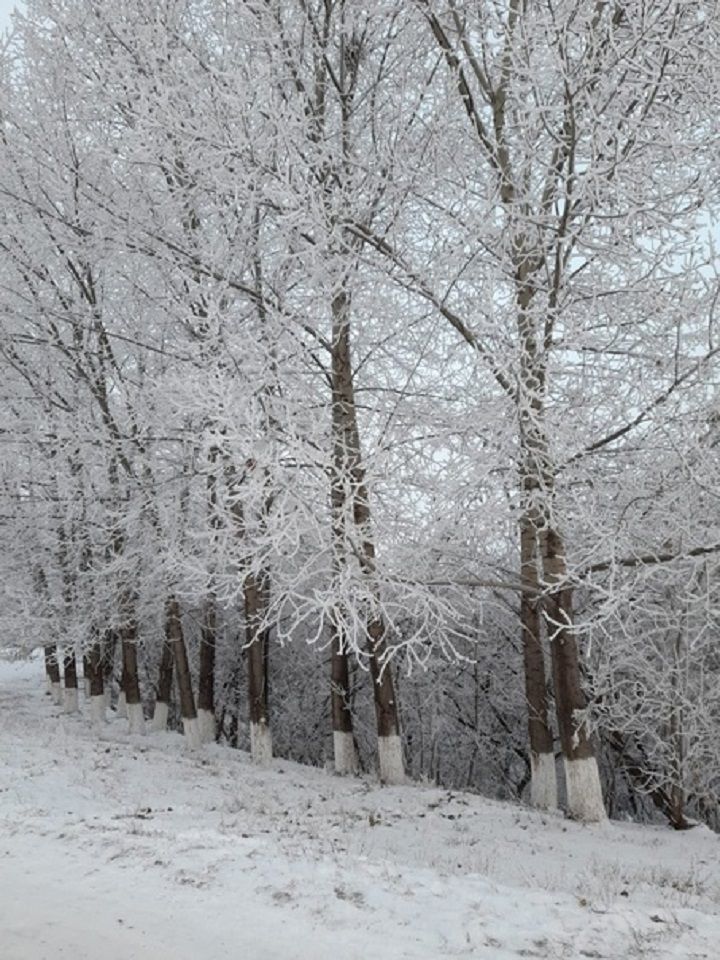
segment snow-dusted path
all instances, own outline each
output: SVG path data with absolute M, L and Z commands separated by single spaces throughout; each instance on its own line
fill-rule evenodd
M 195 757 L 184 752 L 182 738 L 171 734 L 129 738 L 123 721 L 112 721 L 98 738 L 84 717 L 63 717 L 42 693 L 42 665 L 0 663 L 0 960 L 324 960 L 441 960 L 458 957 L 498 960 L 538 957 L 550 960 L 650 958 L 658 960 L 720 957 L 720 840 L 704 828 L 678 835 L 666 829 L 616 825 L 591 829 L 513 806 L 422 787 L 381 789 L 369 782 L 337 778 L 280 760 L 264 771 L 253 767 L 245 754 L 214 747 Z

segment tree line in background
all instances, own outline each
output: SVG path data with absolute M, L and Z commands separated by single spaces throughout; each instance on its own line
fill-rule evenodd
M 75 712 L 80 658 L 92 719 L 100 724 L 110 703 L 135 731 L 181 725 L 191 746 L 219 738 L 251 749 L 254 760 L 282 755 L 352 773 L 375 766 L 387 784 L 412 776 L 530 801 L 586 821 L 658 809 L 679 829 L 696 817 L 720 825 L 720 646 L 717 274 L 719 11 L 711 1 L 389 0 L 28 0 L 0 55 L 0 351 L 2 394 L 0 505 L 1 643 L 23 651 L 41 645 L 56 699 Z

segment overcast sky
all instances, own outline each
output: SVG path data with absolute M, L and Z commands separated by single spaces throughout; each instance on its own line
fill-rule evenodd
M 16 4 L 16 0 L 0 0 L 0 29 L 4 28 L 9 25 L 10 17 L 10 13 Z

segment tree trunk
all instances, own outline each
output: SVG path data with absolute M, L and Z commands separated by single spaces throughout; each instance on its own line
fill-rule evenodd
M 71 649 L 65 653 L 64 660 L 64 711 L 67 713 L 74 713 L 79 711 L 77 669 L 75 651 Z
M 186 647 L 185 645 L 179 606 L 177 599 L 171 595 L 166 605 L 166 636 L 174 657 L 183 726 L 184 732 L 188 746 L 192 749 L 199 747 L 201 743 Z
M 581 684 L 578 651 L 572 627 L 571 590 L 562 585 L 566 574 L 564 554 L 560 538 L 552 523 L 552 508 L 555 474 L 546 431 L 545 416 L 546 373 L 544 353 L 540 353 L 536 326 L 540 317 L 533 315 L 532 306 L 536 288 L 533 281 L 533 257 L 525 250 L 523 237 L 518 237 L 515 253 L 519 340 L 521 349 L 519 390 L 517 399 L 520 441 L 522 450 L 521 479 L 524 503 L 521 519 L 521 558 L 523 579 L 537 579 L 537 552 L 539 548 L 545 588 L 550 590 L 544 601 L 544 617 L 551 655 L 556 712 L 565 772 L 568 813 L 578 820 L 595 821 L 605 819 L 598 768 L 592 745 L 575 718 L 575 712 L 587 706 Z M 540 688 L 542 649 L 532 642 L 533 636 L 540 638 L 539 621 L 527 598 L 522 607 L 526 678 L 531 719 L 539 720 L 547 726 L 547 706 Z M 547 780 L 551 782 L 547 789 L 538 784 L 533 792 L 552 801 L 552 782 L 549 759 L 545 749 Z M 538 743 L 548 746 L 546 733 L 536 725 L 530 737 L 539 737 Z M 531 738 L 531 756 L 535 752 Z M 544 339 L 539 344 L 545 349 Z
M 44 650 L 46 672 L 50 688 L 50 693 L 54 704 L 60 706 L 63 700 L 61 677 L 58 659 L 58 653 L 56 644 L 45 645 Z
M 125 660 L 124 644 L 121 635 L 120 642 L 121 668 L 116 713 L 117 717 L 121 719 L 128 719 L 129 715 L 127 707 L 127 697 L 126 690 L 128 681 Z
M 335 611 L 332 624 L 331 663 L 331 702 L 334 768 L 339 775 L 355 774 L 360 770 L 353 731 L 352 715 L 349 706 L 349 667 L 342 622 L 342 613 L 339 609 Z M 347 454 L 347 446 L 344 441 L 345 431 L 343 424 L 343 404 L 338 392 L 334 388 L 332 408 L 333 452 L 333 469 L 331 487 L 333 565 L 335 582 L 339 583 L 342 571 L 347 563 L 347 526 L 350 510 L 346 493 L 347 479 L 345 475 Z
M 166 638 L 163 643 L 155 703 L 151 727 L 155 731 L 165 731 L 167 726 L 172 690 L 173 666 L 173 654 L 169 643 Z
M 135 624 L 132 622 L 120 631 L 123 666 L 123 675 L 122 684 L 126 707 L 130 733 L 145 734 L 145 723 L 139 683 L 137 655 L 137 633 Z
M 102 666 L 105 701 L 106 709 L 111 707 L 115 659 L 118 636 L 116 630 L 106 630 L 104 634 L 104 641 L 102 645 Z
M 558 532 L 548 525 L 542 536 L 543 571 L 549 592 L 545 600 L 545 619 L 551 650 L 557 718 L 565 770 L 568 812 L 571 817 L 586 822 L 606 820 L 598 767 L 593 747 L 583 726 L 577 722 L 575 714 L 588 705 L 582 688 L 578 647 L 573 630 L 572 589 L 561 585 L 566 573 L 563 545 Z
M 402 784 L 405 780 L 405 771 L 395 694 L 394 683 L 389 665 L 385 661 L 387 646 L 384 634 L 385 626 L 381 617 L 377 617 L 369 625 L 370 670 L 373 681 L 375 710 L 378 735 L 378 755 L 380 779 L 387 784 Z
M 557 783 L 552 732 L 549 726 L 547 685 L 539 609 L 539 593 L 537 528 L 534 519 L 525 514 L 520 519 L 521 575 L 522 584 L 525 589 L 520 595 L 520 613 L 526 699 L 528 708 L 528 727 L 530 751 L 531 789 L 531 804 L 537 808 L 550 810 L 557 808 Z
M 201 739 L 205 742 L 214 742 L 216 737 L 214 682 L 217 626 L 217 615 L 216 598 L 211 594 L 206 601 L 201 629 L 198 704 L 198 718 Z
M 671 750 L 671 761 L 672 783 L 670 791 L 671 803 L 671 823 L 676 830 L 687 829 L 690 825 L 685 816 L 685 808 L 686 798 L 684 786 L 685 780 L 685 756 L 686 756 L 683 715 L 683 704 L 687 699 L 687 691 L 682 689 L 680 679 L 683 673 L 685 625 L 687 602 L 682 620 L 683 624 L 674 637 L 673 648 L 673 659 L 670 682 L 672 692 L 671 696 L 669 730 Z M 671 602 L 675 599 L 671 597 Z
M 89 688 L 91 712 L 91 718 L 94 725 L 100 726 L 106 722 L 106 701 L 104 691 L 104 686 L 102 656 L 102 649 L 100 643 L 96 642 L 91 649 L 86 661 L 89 672 Z
M 543 356 L 538 356 L 538 344 L 534 320 L 530 312 L 534 291 L 533 285 L 527 282 L 528 263 L 518 251 L 516 300 L 518 308 L 518 335 L 521 346 L 519 387 L 517 401 L 521 456 L 520 478 L 522 494 L 522 507 L 519 519 L 521 580 L 524 589 L 520 596 L 520 621 L 527 705 L 531 769 L 531 803 L 541 809 L 557 808 L 557 778 L 555 765 L 553 737 L 549 721 L 546 673 L 540 615 L 540 539 L 546 523 L 546 500 L 552 488 L 552 468 L 549 460 L 544 421 L 544 399 L 546 379 Z
M 379 771 L 382 782 L 393 784 L 405 782 L 405 774 L 397 706 L 390 669 L 384 669 L 387 646 L 384 621 L 380 612 L 380 590 L 376 574 L 374 541 L 372 537 L 369 499 L 362 460 L 352 368 L 350 336 L 350 296 L 343 288 L 332 299 L 333 334 L 332 339 L 332 396 L 336 483 L 343 496 L 342 506 L 338 505 L 344 519 L 343 538 L 348 536 L 347 526 L 351 520 L 357 535 L 353 540 L 361 571 L 371 590 L 375 609 L 368 614 L 367 637 L 377 725 Z M 352 550 L 344 550 L 342 563 L 347 555 Z
M 347 654 L 343 645 L 340 623 L 334 623 L 331 652 L 331 676 L 332 680 L 331 695 L 334 762 L 335 772 L 342 775 L 358 773 L 359 767 L 357 752 L 353 733 L 352 716 L 349 703 L 349 668 Z
M 82 658 L 83 662 L 83 680 L 84 698 L 89 701 L 91 694 L 90 690 L 91 682 L 91 677 L 92 669 L 90 663 L 90 658 L 89 653 L 85 653 Z
M 689 829 L 692 824 L 684 818 L 682 804 L 678 810 L 677 799 L 673 793 L 656 784 L 654 775 L 653 764 L 647 756 L 641 742 L 636 741 L 633 748 L 640 756 L 636 758 L 632 755 L 624 733 L 617 730 L 607 731 L 607 742 L 617 755 L 617 762 L 624 770 L 631 786 L 637 790 L 640 795 L 649 797 L 659 812 L 666 817 L 675 830 Z
M 269 726 L 268 707 L 268 677 L 267 673 L 268 649 L 268 631 L 263 622 L 267 603 L 267 584 L 250 572 L 245 578 L 244 589 L 248 677 L 249 711 L 251 752 L 253 760 L 257 762 L 268 762 L 272 757 L 272 734 Z

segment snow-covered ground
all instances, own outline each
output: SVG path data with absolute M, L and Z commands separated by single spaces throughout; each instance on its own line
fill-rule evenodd
M 703 827 L 679 835 L 668 829 L 621 824 L 587 827 L 515 806 L 416 785 L 384 789 L 367 780 L 343 779 L 281 760 L 257 769 L 242 752 L 215 747 L 190 755 L 177 734 L 127 735 L 126 721 L 112 720 L 98 737 L 85 717 L 64 717 L 44 695 L 42 662 L 0 663 L 0 960 L 330 960 L 443 960 L 447 958 L 591 958 L 716 959 L 720 954 L 720 840 Z

